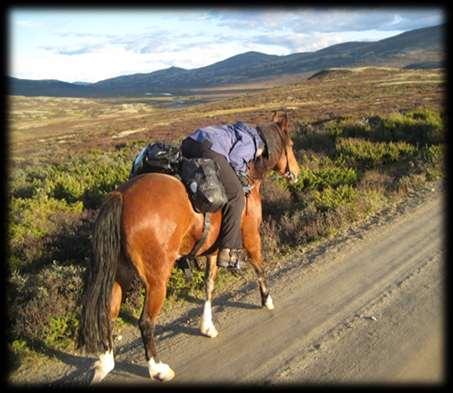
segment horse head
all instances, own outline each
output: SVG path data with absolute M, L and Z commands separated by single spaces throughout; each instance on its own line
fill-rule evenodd
M 292 182 L 295 182 L 300 173 L 300 169 L 294 154 L 293 147 L 294 144 L 291 137 L 288 125 L 288 120 L 287 113 L 282 110 L 274 111 L 272 115 L 272 122 L 278 125 L 282 134 L 282 147 L 280 156 L 274 168 L 280 174 L 287 178 Z
M 265 124 L 258 127 L 266 144 L 266 150 L 265 157 L 255 167 L 259 173 L 267 169 L 275 170 L 290 181 L 295 182 L 300 173 L 300 169 L 293 150 L 293 142 L 289 131 L 287 114 L 284 110 L 273 111 L 271 123 Z

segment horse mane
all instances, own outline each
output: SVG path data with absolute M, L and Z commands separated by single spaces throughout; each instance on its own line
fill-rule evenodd
M 274 168 L 280 157 L 284 148 L 288 142 L 289 135 L 283 131 L 281 127 L 275 122 L 262 124 L 257 125 L 257 129 L 265 144 L 265 150 L 262 155 L 252 162 L 250 169 L 250 175 L 253 180 L 263 179 L 265 173 Z

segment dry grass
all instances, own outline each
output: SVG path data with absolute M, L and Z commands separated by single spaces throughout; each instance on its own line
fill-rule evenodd
M 49 160 L 49 152 L 54 160 L 59 160 L 71 152 L 89 150 L 94 148 L 109 149 L 121 142 L 131 142 L 139 140 L 172 140 L 180 138 L 198 127 L 209 124 L 239 120 L 255 123 L 269 120 L 270 111 L 282 107 L 288 108 L 292 119 L 303 119 L 309 122 L 337 116 L 356 118 L 372 114 L 385 114 L 422 105 L 441 107 L 444 99 L 445 85 L 433 81 L 444 81 L 444 76 L 440 71 L 426 70 L 401 70 L 385 67 L 358 67 L 343 77 L 320 80 L 307 80 L 305 76 L 277 79 L 266 82 L 224 87 L 219 89 L 199 89 L 189 96 L 176 96 L 98 99 L 31 97 L 10 97 L 9 131 L 11 155 L 14 162 L 24 159 Z M 418 81 L 413 83 L 394 83 L 402 81 Z M 434 83 L 419 83 L 428 80 Z
M 290 186 L 269 175 L 263 183 L 263 247 L 267 262 L 276 261 L 283 254 L 325 237 L 334 236 L 339 230 L 365 218 L 387 205 L 394 196 L 403 195 L 426 180 L 442 177 L 443 171 L 440 161 L 443 154 L 440 146 L 432 146 L 419 152 L 418 158 L 401 143 L 393 156 L 404 158 L 396 160 L 382 159 L 378 143 L 373 143 L 374 151 L 368 142 L 342 144 L 345 155 L 338 156 L 341 136 L 351 138 L 351 134 L 328 134 L 328 125 L 345 133 L 345 123 L 355 122 L 356 128 L 365 127 L 363 119 L 371 115 L 384 116 L 395 111 L 392 124 L 404 116 L 399 113 L 428 103 L 435 111 L 443 108 L 445 89 L 444 84 L 394 84 L 398 81 L 443 77 L 439 72 L 364 69 L 341 77 L 322 80 L 306 80 L 256 91 L 248 90 L 229 97 L 211 92 L 205 96 L 153 97 L 96 100 L 12 97 L 10 137 L 13 163 L 10 173 L 12 179 L 9 218 L 11 255 L 8 262 L 12 272 L 8 303 L 14 323 L 13 348 L 17 365 L 27 357 L 37 341 L 55 353 L 54 347 L 62 351 L 73 338 L 77 322 L 82 273 L 90 256 L 90 239 L 95 213 L 107 193 L 127 178 L 132 158 L 144 144 L 156 140 L 175 142 L 196 127 L 239 119 L 253 123 L 269 120 L 270 110 L 282 107 L 291 108 L 290 117 L 295 130 L 294 138 L 296 155 L 303 170 L 298 182 Z M 188 289 L 180 271 L 175 271 L 169 293 L 186 293 Z M 362 165 L 364 155 L 371 158 L 366 166 Z M 196 289 L 202 294 L 202 283 L 198 280 Z M 430 123 L 435 124 L 436 116 L 428 116 Z M 171 107 L 179 101 L 182 107 Z

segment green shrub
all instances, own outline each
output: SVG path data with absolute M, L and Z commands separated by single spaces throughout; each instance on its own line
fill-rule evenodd
M 445 141 L 445 128 L 443 116 L 441 112 L 427 108 L 419 108 L 403 113 L 392 113 L 385 117 L 373 116 L 364 121 L 354 121 L 350 119 L 338 121 L 332 121 L 325 124 L 321 134 L 326 133 L 334 139 L 338 137 L 359 138 L 371 140 L 377 142 L 400 142 L 402 141 L 418 145 L 422 145 L 441 143 Z
M 302 167 L 300 176 L 298 178 L 297 183 L 291 186 L 294 189 L 298 191 L 311 190 L 313 189 L 322 190 L 327 187 L 335 188 L 341 185 L 354 185 L 358 179 L 358 174 L 356 170 L 352 168 L 333 167 L 329 167 L 311 170 L 311 169 Z
M 76 337 L 79 324 L 78 315 L 74 313 L 70 313 L 66 315 L 54 316 L 49 316 L 47 325 L 44 331 L 44 343 L 49 346 L 54 348 L 65 349 L 73 344 L 74 344 L 74 337 Z
M 22 274 L 16 271 L 11 276 L 7 294 L 8 298 L 9 314 L 13 316 L 10 333 L 12 339 L 24 339 L 28 341 L 40 342 L 62 349 L 74 340 L 80 303 L 82 283 L 84 268 L 80 266 L 64 265 L 56 261 L 37 273 L 31 274 Z
M 444 141 L 444 126 L 442 116 L 439 111 L 434 111 L 426 108 L 422 108 L 403 113 L 394 113 L 382 119 L 380 126 L 375 131 L 375 139 L 383 141 L 405 141 L 413 144 L 424 145 L 436 143 L 440 143 Z
M 263 222 L 261 229 L 263 249 L 266 258 L 272 260 L 293 247 L 336 234 L 340 230 L 382 208 L 393 195 L 407 193 L 428 181 L 437 179 L 445 173 L 442 164 L 445 155 L 445 146 L 437 143 L 443 141 L 444 121 L 440 113 L 426 108 L 380 118 L 374 122 L 354 121 L 350 119 L 325 123 L 318 128 L 301 124 L 295 135 L 295 152 L 301 166 L 301 174 L 296 184 L 290 184 L 279 175 L 271 174 L 262 182 Z M 60 349 L 70 346 L 75 333 L 85 265 L 90 256 L 90 239 L 95 213 L 107 194 L 127 179 L 133 157 L 147 142 L 141 141 L 109 151 L 94 150 L 79 156 L 69 157 L 59 164 L 38 164 L 15 169 L 9 180 L 9 210 L 10 272 L 8 294 L 9 313 L 12 317 L 10 341 L 15 353 L 27 354 L 27 343 L 34 342 Z M 204 271 L 193 270 L 193 282 L 187 281 L 182 270 L 174 268 L 168 286 L 167 297 L 171 299 L 186 298 L 191 294 L 202 295 Z M 143 302 L 143 288 L 140 284 L 140 289 L 126 297 L 126 306 L 136 318 L 140 315 Z M 216 284 L 220 286 L 229 276 L 221 270 Z
M 54 198 L 67 201 L 69 203 L 73 203 L 79 201 L 84 192 L 84 184 L 79 180 L 72 176 L 67 173 L 61 173 L 54 181 L 53 196 Z
M 16 245 L 28 238 L 41 238 L 55 231 L 57 227 L 55 220 L 56 216 L 63 214 L 67 214 L 75 216 L 80 215 L 83 209 L 82 203 L 69 204 L 63 200 L 59 200 L 49 197 L 40 195 L 34 198 L 22 199 L 24 198 L 11 198 L 9 209 L 9 237 L 12 245 Z
M 400 160 L 414 157 L 416 155 L 417 151 L 416 147 L 406 142 L 373 142 L 365 139 L 343 138 L 337 138 L 336 145 L 337 154 L 342 157 L 352 166 L 359 164 L 369 168 L 396 162 Z
M 371 134 L 371 128 L 369 125 L 350 120 L 342 120 L 344 121 L 332 123 L 332 121 L 326 125 L 326 130 L 329 135 L 334 138 L 342 137 L 361 138 L 370 138 Z
M 422 148 L 420 151 L 420 155 L 422 160 L 427 163 L 433 165 L 439 164 L 439 163 L 443 164 L 445 157 L 445 146 L 443 145 L 433 145 Z
M 204 289 L 204 271 L 196 269 L 192 269 L 192 280 L 188 280 L 185 275 L 184 270 L 177 268 L 172 271 L 167 288 L 167 296 L 177 298 L 188 294 L 200 292 Z
M 78 201 L 83 202 L 86 208 L 95 208 L 99 207 L 101 199 L 109 192 L 115 189 L 118 185 L 126 180 L 129 174 L 130 166 L 130 161 L 117 152 L 117 156 L 111 157 L 105 154 L 99 155 L 92 157 L 81 157 L 74 159 L 67 163 L 56 168 L 56 173 L 52 182 L 52 195 L 56 198 L 66 200 L 69 204 Z
M 320 211 L 325 211 L 334 209 L 342 204 L 352 202 L 358 193 L 352 186 L 348 185 L 342 185 L 336 188 L 333 188 L 329 186 L 322 191 L 314 190 L 312 194 L 315 205 Z

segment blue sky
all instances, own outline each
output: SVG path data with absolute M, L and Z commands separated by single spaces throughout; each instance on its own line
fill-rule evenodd
M 70 82 L 79 81 L 93 82 L 121 75 L 150 72 L 174 66 L 188 69 L 202 67 L 246 51 L 257 51 L 269 54 L 284 55 L 300 52 L 315 51 L 334 44 L 349 41 L 376 41 L 409 30 L 435 25 L 446 22 L 443 9 L 434 7 L 374 8 L 293 7 L 289 8 L 264 7 L 260 8 L 130 8 L 115 9 L 111 8 L 37 8 L 17 7 L 9 9 L 9 76 L 28 79 L 57 79 Z

